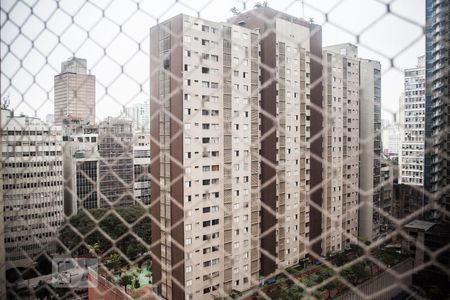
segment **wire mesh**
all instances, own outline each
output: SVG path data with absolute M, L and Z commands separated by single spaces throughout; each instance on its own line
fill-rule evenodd
M 308 298 L 317 299 L 444 299 L 448 296 L 449 260 L 447 191 L 446 170 L 447 125 L 445 115 L 448 92 L 448 4 L 444 1 L 279 1 L 274 2 L 176 1 L 167 4 L 147 1 L 26 1 L 1 2 L 2 185 L 0 229 L 2 299 L 293 299 Z

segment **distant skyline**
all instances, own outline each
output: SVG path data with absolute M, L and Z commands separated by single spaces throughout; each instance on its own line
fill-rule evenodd
M 2 0 L 1 15 L 1 98 L 9 95 L 12 109 L 19 113 L 35 115 L 43 119 L 49 114 L 53 114 L 53 79 L 59 72 L 61 62 L 72 56 L 86 58 L 89 72 L 96 75 L 97 121 L 109 115 L 118 116 L 125 106 L 149 99 L 149 28 L 160 22 L 180 13 L 196 16 L 200 10 L 200 17 L 217 21 L 225 21 L 234 15 L 229 11 L 234 6 L 239 10 L 243 10 L 243 1 L 208 1 L 204 0 L 168 2 L 141 1 L 139 5 L 132 1 L 120 0 L 105 4 L 102 0 L 84 1 L 79 0 L 45 1 L 22 1 Z M 312 18 L 314 22 L 323 26 L 323 46 L 341 43 L 355 43 L 359 49 L 359 56 L 380 61 L 383 69 L 382 84 L 382 100 L 383 118 L 392 119 L 392 114 L 398 111 L 398 99 L 403 89 L 403 69 L 414 67 L 418 57 L 425 53 L 425 38 L 423 31 L 425 20 L 425 3 L 421 0 L 323 0 L 319 1 L 307 0 L 304 6 L 305 20 Z M 276 0 L 267 2 L 270 7 L 301 18 L 303 14 L 301 1 Z M 246 1 L 246 8 L 251 9 L 257 1 Z M 391 14 L 387 14 L 387 8 L 384 2 L 389 3 Z M 329 21 L 325 23 L 325 14 L 331 9 L 327 16 Z M 27 4 L 33 8 L 33 15 Z M 102 8 L 106 14 L 102 18 Z M 357 35 L 362 32 L 358 42 Z

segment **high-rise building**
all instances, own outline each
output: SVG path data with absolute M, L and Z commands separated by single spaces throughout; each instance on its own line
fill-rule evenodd
M 449 40 L 450 24 L 450 6 L 447 0 L 428 0 L 426 3 L 426 23 L 427 27 L 426 44 L 426 78 L 427 82 L 426 103 L 426 135 L 429 140 L 428 151 L 430 155 L 429 160 L 426 160 L 425 165 L 426 171 L 429 168 L 430 177 L 429 190 L 433 195 L 430 201 L 436 201 L 445 207 L 449 212 L 450 208 L 450 193 L 447 192 L 447 186 L 450 182 L 449 177 L 449 133 L 448 129 L 450 120 L 449 115 L 449 81 L 450 63 L 449 50 L 450 44 Z M 436 211 L 433 217 L 444 216 Z
M 144 132 L 148 133 L 150 129 L 150 118 L 149 120 L 150 112 L 150 108 L 149 101 L 147 100 L 141 103 L 136 103 L 128 107 L 124 107 L 123 115 L 127 118 L 132 120 L 133 128 L 134 131 Z
M 98 152 L 100 156 L 99 173 L 100 207 L 109 207 L 124 206 L 134 204 L 133 189 L 133 144 L 132 139 L 133 135 L 132 128 L 132 122 L 126 119 L 109 117 L 99 123 L 98 141 Z
M 2 156 L 0 173 L 2 178 L 2 199 L 0 207 L 3 213 L 3 230 L 1 234 L 4 244 L 4 248 L 0 250 L 1 256 L 5 259 L 6 269 L 32 267 L 37 256 L 43 253 L 51 253 L 55 250 L 55 246 L 52 242 L 58 234 L 58 230 L 64 219 L 63 205 L 62 135 L 58 126 L 51 126 L 36 118 L 25 116 L 15 116 L 11 110 L 1 109 L 1 140 Z
M 153 280 L 158 284 L 158 292 L 164 299 L 209 299 L 227 294 L 233 290 L 244 291 L 258 282 L 260 266 L 259 241 L 259 130 L 259 87 L 258 32 L 234 25 L 209 21 L 180 15 L 151 28 L 151 106 L 151 174 L 156 180 L 152 186 L 151 214 L 155 220 L 152 226 Z
M 66 215 L 70 216 L 77 213 L 80 208 L 89 209 L 100 207 L 99 202 L 100 197 L 99 184 L 100 174 L 99 170 L 100 162 L 100 158 L 98 150 L 98 126 L 94 125 L 78 124 L 63 124 L 63 154 L 64 178 L 65 182 L 64 189 L 64 210 Z
M 405 69 L 404 90 L 404 96 L 400 104 L 400 109 L 402 109 L 401 132 L 401 150 L 399 154 L 399 183 L 419 186 L 423 186 L 424 180 L 424 166 L 425 144 L 425 56 L 418 57 L 418 62 L 416 68 Z
M 63 125 L 65 119 L 76 119 L 86 123 L 95 124 L 95 109 L 96 105 L 95 100 L 95 76 L 87 74 L 87 61 L 84 59 L 73 57 L 61 64 L 61 73 L 55 76 L 54 81 L 54 121 L 56 125 Z
M 381 144 L 381 66 L 380 62 L 367 59 L 360 59 L 360 98 L 359 102 L 360 120 L 360 153 L 359 158 L 360 162 L 359 183 L 359 188 L 361 192 L 359 197 L 360 205 L 359 209 L 358 234 L 361 238 L 368 240 L 372 240 L 377 234 L 379 226 L 379 215 L 373 207 L 380 207 L 380 194 L 381 172 L 380 168 Z
M 262 37 L 260 42 L 261 72 L 261 141 L 261 188 L 261 275 L 269 276 L 279 269 L 296 263 L 307 255 L 310 251 L 321 254 L 322 210 L 309 205 L 310 201 L 315 203 L 318 207 L 322 206 L 322 106 L 322 34 L 320 26 L 264 6 L 236 16 L 232 19 L 233 23 L 260 32 Z
M 151 154 L 152 158 L 151 173 L 157 182 L 152 186 L 152 215 L 161 225 L 152 227 L 155 282 L 161 282 L 158 291 L 164 298 L 208 299 L 229 293 L 233 290 L 242 291 L 258 284 L 260 275 L 269 276 L 282 268 L 298 263 L 308 252 L 310 220 L 308 199 L 321 204 L 321 165 L 322 149 L 320 136 L 311 142 L 311 135 L 319 133 L 322 127 L 322 108 L 321 62 L 316 60 L 322 56 L 321 27 L 265 7 L 237 16 L 229 21 L 237 25 L 212 22 L 182 15 L 173 18 L 151 29 L 151 85 Z M 310 194 L 312 163 L 311 151 L 315 153 L 316 172 L 314 196 Z M 320 219 L 312 219 L 317 225 L 314 240 L 320 239 L 321 211 L 317 210 Z M 273 23 L 263 22 L 268 18 L 274 19 Z M 313 112 L 312 103 L 319 108 Z M 320 243 L 315 242 L 316 247 L 320 250 Z M 316 122 L 312 124 L 313 114 Z
M 431 160 L 433 143 L 432 140 L 432 100 L 432 86 L 433 64 L 434 60 L 433 53 L 433 34 L 434 30 L 433 28 L 434 4 L 435 0 L 425 0 L 425 20 L 426 24 L 425 37 L 425 82 L 426 86 L 425 91 L 425 144 L 424 167 L 424 190 L 431 193 Z M 428 201 L 428 197 L 425 197 L 425 201 Z
M 351 242 L 353 237 L 359 236 L 364 239 L 371 240 L 376 229 L 378 216 L 373 208 L 380 205 L 380 185 L 381 127 L 381 66 L 379 62 L 358 57 L 357 46 L 348 43 L 329 46 L 324 48 L 323 56 L 324 92 L 323 106 L 325 118 L 323 122 L 324 126 L 323 153 L 325 164 L 323 168 L 324 187 L 322 208 L 332 217 L 322 221 L 322 227 L 321 231 L 326 240 L 323 244 L 325 248 L 321 251 L 326 253 L 342 247 Z M 341 229 L 336 232 L 333 228 Z M 359 157 L 354 155 L 359 152 Z
M 322 219 L 323 238 L 322 243 L 322 254 L 343 250 L 344 246 L 350 244 L 351 236 L 358 237 L 358 217 L 359 157 L 354 154 L 359 152 L 359 116 L 360 86 L 359 59 L 357 55 L 357 46 L 349 44 L 328 47 L 324 47 L 323 56 L 324 121 L 323 156 L 325 160 L 323 172 L 324 184 L 322 209 L 327 212 L 327 216 Z
M 134 177 L 134 197 L 135 201 L 146 205 L 150 204 L 151 187 L 150 168 L 151 159 L 150 154 L 150 134 L 142 133 L 136 133 L 135 131 L 133 138 L 133 155 Z

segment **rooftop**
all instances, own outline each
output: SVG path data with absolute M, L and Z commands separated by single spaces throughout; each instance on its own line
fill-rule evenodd
M 417 219 L 405 225 L 405 229 L 407 230 L 414 231 L 419 231 L 423 232 L 427 231 L 436 224 L 436 223 L 420 220 Z

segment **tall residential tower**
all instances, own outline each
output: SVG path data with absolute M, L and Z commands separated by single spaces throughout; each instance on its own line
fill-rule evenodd
M 258 282 L 260 266 L 259 241 L 260 232 L 259 199 L 259 78 L 258 33 L 235 25 L 212 22 L 183 15 L 179 15 L 151 28 L 151 159 L 151 174 L 156 180 L 152 186 L 151 214 L 155 221 L 152 226 L 153 280 L 158 283 L 158 293 L 166 299 L 209 299 L 227 294 L 234 290 L 246 290 Z
M 320 255 L 321 251 L 322 210 L 310 206 L 310 201 L 322 206 L 322 119 L 322 34 L 320 26 L 270 8 L 263 6 L 237 16 L 232 19 L 233 23 L 258 31 L 262 37 L 260 42 L 261 72 L 261 198 L 261 276 L 272 276 L 277 270 L 297 263 L 312 251 Z
M 322 209 L 329 214 L 322 219 L 323 240 L 322 245 L 322 255 L 342 250 L 344 246 L 349 244 L 352 238 L 358 236 L 358 218 L 359 156 L 354 154 L 359 153 L 359 116 L 360 86 L 359 59 L 357 55 L 357 46 L 349 44 L 324 47 L 323 55 L 324 123 L 323 156 L 325 160 L 323 172 L 324 186 L 323 194 L 324 198 Z

